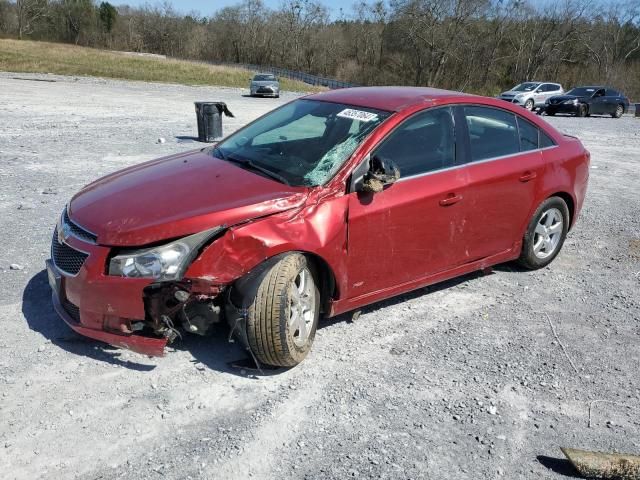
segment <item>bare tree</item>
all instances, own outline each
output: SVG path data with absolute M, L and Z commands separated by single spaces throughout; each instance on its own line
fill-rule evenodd
M 48 0 L 16 0 L 16 8 L 18 24 L 18 36 L 21 40 L 24 35 L 28 35 L 32 33 L 34 27 L 37 22 L 45 17 L 48 11 Z

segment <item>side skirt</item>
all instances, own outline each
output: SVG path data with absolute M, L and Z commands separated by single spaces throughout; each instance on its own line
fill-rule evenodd
M 476 271 L 482 270 L 497 264 L 504 263 L 518 258 L 521 246 L 521 241 L 515 247 L 495 255 L 494 255 L 441 272 L 433 274 L 411 281 L 355 297 L 332 301 L 328 317 L 330 317 L 399 295 L 421 288 L 448 280 Z

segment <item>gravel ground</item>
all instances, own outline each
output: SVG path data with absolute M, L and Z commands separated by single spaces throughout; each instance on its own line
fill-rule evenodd
M 227 133 L 295 95 L 287 94 L 278 100 L 245 98 L 240 90 L 3 73 L 0 77 L 0 276 L 3 294 L 0 304 L 0 474 L 5 479 L 221 478 L 306 478 L 555 479 L 571 472 L 560 458 L 559 446 L 640 453 L 640 192 L 638 186 L 640 159 L 640 118 L 549 118 L 561 130 L 579 136 L 592 153 L 592 176 L 586 205 L 560 256 L 548 269 L 525 273 L 508 265 L 497 267 L 492 274 L 468 276 L 368 307 L 354 324 L 345 315 L 321 325 L 311 354 L 299 367 L 258 376 L 228 364 L 245 356 L 238 346 L 227 343 L 224 331 L 211 338 L 190 337 L 162 359 L 152 359 L 75 336 L 52 311 L 44 266 L 54 222 L 71 194 L 94 178 L 143 160 L 198 147 L 193 100 L 225 100 L 237 118 L 224 120 Z

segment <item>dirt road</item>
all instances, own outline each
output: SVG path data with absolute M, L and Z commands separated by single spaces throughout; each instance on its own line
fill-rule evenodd
M 354 324 L 343 317 L 322 324 L 311 355 L 297 368 L 257 377 L 228 364 L 245 356 L 238 346 L 228 343 L 223 332 L 213 338 L 189 337 L 163 359 L 151 359 L 77 337 L 53 314 L 44 267 L 54 223 L 67 200 L 83 185 L 103 174 L 155 157 L 198 147 L 193 100 L 225 100 L 237 118 L 224 120 L 227 133 L 294 96 L 289 94 L 278 100 L 244 98 L 238 90 L 1 73 L 0 78 L 0 281 L 0 470 L 2 479 L 206 478 L 211 479 L 281 478 L 546 479 L 564 478 L 559 446 L 640 453 L 640 118 L 549 118 L 560 129 L 579 136 L 592 153 L 591 184 L 583 214 L 556 261 L 548 269 L 526 273 L 504 265 L 489 275 L 472 275 L 369 307 Z M 580 371 L 576 376 L 561 346 Z

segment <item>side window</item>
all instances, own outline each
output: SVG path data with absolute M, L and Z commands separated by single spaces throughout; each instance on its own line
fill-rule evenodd
M 551 147 L 556 145 L 556 144 L 547 134 L 542 131 L 540 131 L 540 148 L 546 148 Z
M 515 115 L 495 108 L 471 106 L 465 106 L 464 110 L 469 134 L 471 161 L 476 161 L 514 154 L 520 152 L 520 144 Z
M 529 122 L 520 117 L 517 117 L 518 128 L 519 132 L 520 142 L 520 150 L 525 151 L 534 150 L 539 148 L 539 131 L 537 127 L 533 125 Z
M 605 94 L 605 90 L 603 89 L 598 89 L 593 96 L 593 98 L 603 97 Z
M 611 89 L 606 89 L 606 96 L 611 97 L 616 97 L 620 96 L 619 92 L 616 91 Z
M 375 151 L 373 155 L 390 159 L 398 166 L 401 178 L 428 172 L 453 166 L 455 162 L 455 143 L 454 126 L 450 107 L 429 110 L 419 113 L 406 120 L 386 138 L 383 142 Z

